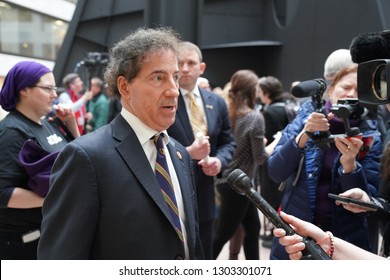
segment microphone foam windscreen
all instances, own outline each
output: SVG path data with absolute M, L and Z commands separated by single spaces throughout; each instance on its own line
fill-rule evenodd
M 360 34 L 353 39 L 350 46 L 350 50 L 353 63 L 360 63 L 376 59 L 385 59 L 390 58 L 390 37 L 389 32 L 384 32 L 380 33 L 374 32 L 369 32 Z

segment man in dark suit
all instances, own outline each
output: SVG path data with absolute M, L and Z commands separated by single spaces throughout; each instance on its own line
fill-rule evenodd
M 118 42 L 110 51 L 105 77 L 109 91 L 120 97 L 123 108 L 120 114 L 109 124 L 74 141 L 63 149 L 52 168 L 51 188 L 43 206 L 42 234 L 38 250 L 38 259 L 201 259 L 203 255 L 198 230 L 196 193 L 190 155 L 183 146 L 168 136 L 166 129 L 174 122 L 177 108 L 179 71 L 177 58 L 179 42 L 177 35 L 169 28 L 139 29 Z M 175 197 L 170 199 L 175 201 L 176 219 L 171 212 L 167 202 L 167 195 L 163 193 L 155 174 L 156 153 L 164 154 L 167 161 L 169 176 Z M 164 146 L 157 151 L 153 139 L 154 135 L 164 134 Z M 175 224 L 175 219 L 180 225 Z
M 214 177 L 220 174 L 222 170 L 226 167 L 232 158 L 234 150 L 234 144 L 230 126 L 229 118 L 226 104 L 223 98 L 212 92 L 204 90 L 197 86 L 197 81 L 200 76 L 205 71 L 206 65 L 202 60 L 202 55 L 200 49 L 192 43 L 188 42 L 182 42 L 179 60 L 180 78 L 179 82 L 180 88 L 180 94 L 178 102 L 178 110 L 175 122 L 168 130 L 169 135 L 179 141 L 182 145 L 186 147 L 194 161 L 199 214 L 199 230 L 205 257 L 207 259 L 213 259 L 212 249 L 213 231 L 213 225 L 215 213 Z M 206 125 L 206 131 L 202 142 L 197 139 L 197 132 L 190 120 L 191 116 L 189 93 L 192 93 L 203 114 L 204 121 Z

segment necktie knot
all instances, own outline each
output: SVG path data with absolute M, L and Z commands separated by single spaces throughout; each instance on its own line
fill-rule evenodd
M 158 134 L 156 134 L 153 138 L 154 143 L 156 147 L 158 153 L 157 157 L 160 154 L 165 155 L 163 142 L 164 134 L 162 133 Z
M 193 92 L 189 92 L 188 91 L 187 96 L 190 100 L 191 101 L 195 101 L 195 98 Z

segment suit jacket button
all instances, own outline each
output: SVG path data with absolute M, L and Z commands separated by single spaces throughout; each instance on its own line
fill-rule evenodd
M 178 257 L 177 255 L 175 259 L 178 260 L 184 260 L 184 257 L 180 255 L 178 255 Z

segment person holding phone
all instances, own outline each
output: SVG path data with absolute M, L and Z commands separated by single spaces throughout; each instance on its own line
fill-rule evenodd
M 379 254 L 386 257 L 390 257 L 390 141 L 386 145 L 381 158 L 381 180 L 378 192 L 376 196 L 371 196 L 361 189 L 357 188 L 351 189 L 339 194 L 341 197 L 361 201 L 361 202 L 373 204 L 377 206 L 377 211 L 369 213 L 371 215 L 378 218 L 381 223 L 382 235 L 382 244 Z M 356 204 L 344 204 L 340 201 L 336 201 L 337 206 L 338 205 L 342 204 L 345 209 L 354 213 L 364 213 L 368 211 L 368 209 Z
M 374 212 L 370 212 L 370 215 L 378 217 L 380 221 L 384 223 L 382 234 L 383 238 L 380 255 L 389 257 L 390 247 L 390 143 L 386 143 L 380 162 L 381 166 L 380 183 L 376 196 L 360 188 L 352 188 L 343 192 L 338 194 L 341 198 L 352 199 L 367 203 L 372 203 L 376 205 L 378 209 Z M 353 39 L 350 46 L 351 57 L 354 63 L 361 63 L 372 60 L 389 58 L 389 49 L 390 35 L 389 31 L 384 31 L 379 33 L 375 32 L 364 33 L 360 34 Z M 305 222 L 295 217 L 282 212 L 281 215 L 284 220 L 293 226 L 297 233 L 303 236 L 309 236 L 324 246 L 330 245 L 330 234 L 323 231 L 318 227 L 311 223 Z M 333 259 L 383 259 L 381 257 L 361 249 L 341 239 L 333 237 Z M 301 242 L 302 238 L 298 235 L 286 236 L 284 230 L 276 228 L 274 234 L 289 255 L 290 259 L 299 259 L 302 255 L 301 250 L 305 247 Z M 342 204 L 344 209 L 356 213 L 365 213 L 367 209 L 358 205 L 349 203 L 345 204 L 336 200 L 336 205 Z M 385 105 L 390 112 L 390 103 Z M 327 238 L 327 234 L 329 237 L 328 243 Z M 323 247 L 324 250 L 328 249 Z
M 310 100 L 302 104 L 297 116 L 282 132 L 282 136 L 268 162 L 268 172 L 272 180 L 279 183 L 287 180 L 280 207 L 282 211 L 314 224 L 325 231 L 331 231 L 336 236 L 367 250 L 371 250 L 376 245 L 370 238 L 367 215 L 356 215 L 334 204 L 333 200 L 328 197 L 328 193 L 338 194 L 354 187 L 360 188 L 369 194 L 375 196 L 379 185 L 379 175 L 380 171 L 379 160 L 383 148 L 376 121 L 362 118 L 349 120 L 351 127 L 358 128 L 363 137 L 372 137 L 373 141 L 372 146 L 367 154 L 363 156 L 360 152 L 364 142 L 357 137 L 334 137 L 334 143 L 329 142 L 329 149 L 324 149 L 316 145 L 308 133 L 327 132 L 331 135 L 345 135 L 344 122 L 332 113 L 330 113 L 331 106 L 337 104 L 340 99 L 351 98 L 357 98 L 357 64 L 340 70 L 334 78 L 328 88 L 329 100 L 325 102 L 324 108 L 325 114 L 316 111 L 314 102 Z M 278 242 L 274 239 L 271 251 L 271 259 L 287 259 L 288 255 Z

